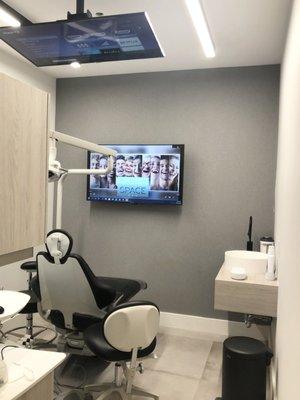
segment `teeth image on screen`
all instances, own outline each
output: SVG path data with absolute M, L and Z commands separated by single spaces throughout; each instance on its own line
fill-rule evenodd
M 181 160 L 182 154 L 182 146 L 168 145 L 106 145 L 117 151 L 117 155 L 114 161 L 113 171 L 106 176 L 90 175 L 88 183 L 88 200 L 116 202 L 152 203 L 173 204 L 181 204 L 182 200 L 181 176 L 182 170 Z M 89 153 L 88 167 L 94 169 L 107 168 L 108 162 L 107 157 L 97 153 Z

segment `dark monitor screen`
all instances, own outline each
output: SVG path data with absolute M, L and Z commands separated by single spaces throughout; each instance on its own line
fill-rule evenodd
M 136 203 L 168 204 L 181 205 L 183 200 L 183 178 L 184 156 L 184 145 L 174 145 L 105 145 L 117 151 L 117 156 L 114 160 L 114 168 L 112 172 L 106 176 L 94 175 L 88 176 L 87 185 L 87 200 L 95 201 L 131 203 L 138 204 Z M 98 153 L 88 152 L 88 168 L 95 169 L 106 168 L 108 164 L 108 158 Z
M 6 27 L 0 28 L 0 38 L 22 55 L 38 67 L 69 64 L 74 61 L 86 63 L 164 57 L 164 56 L 146 13 L 133 13 L 120 15 L 106 16 L 75 21 L 61 21 L 23 26 L 18 28 Z

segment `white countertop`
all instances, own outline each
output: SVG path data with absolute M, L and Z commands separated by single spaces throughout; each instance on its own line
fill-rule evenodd
M 277 288 L 279 285 L 278 280 L 270 281 L 266 279 L 264 274 L 249 274 L 245 280 L 235 280 L 231 278 L 231 274 L 229 270 L 223 265 L 220 270 L 216 278 L 217 281 L 223 281 L 230 282 L 243 285 L 244 284 L 251 284 L 264 286 L 275 287 Z
M 55 368 L 62 363 L 66 356 L 64 353 L 51 352 L 45 351 L 24 349 L 22 348 L 8 348 L 4 350 L 4 359 L 8 367 L 9 382 L 6 384 L 0 387 L 0 400 L 15 400 L 24 394 L 55 369 Z M 0 350 L 5 346 L 1 343 Z

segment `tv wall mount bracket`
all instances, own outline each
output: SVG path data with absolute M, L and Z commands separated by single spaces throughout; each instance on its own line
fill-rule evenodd
M 76 0 L 76 13 L 72 14 L 69 10 L 67 13 L 67 20 L 72 21 L 77 20 L 81 20 L 85 19 L 92 18 L 92 13 L 88 9 L 85 13 L 85 0 Z M 21 25 L 26 26 L 33 25 L 34 23 L 6 3 L 2 0 L 0 0 L 0 7 L 7 11 L 9 13 L 13 16 L 20 21 Z M 101 16 L 104 14 L 98 11 L 97 16 Z
M 92 18 L 92 13 L 88 9 L 85 13 L 85 8 L 84 3 L 85 5 L 85 0 L 76 0 L 76 13 L 74 14 L 68 11 L 67 15 L 67 19 L 71 21 L 76 20 L 81 20 L 85 19 Z

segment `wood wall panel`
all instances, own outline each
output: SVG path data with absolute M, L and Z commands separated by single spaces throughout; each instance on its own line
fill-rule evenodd
M 46 208 L 47 159 L 48 99 L 47 93 L 0 73 L 0 255 L 29 248 L 43 243 L 45 234 Z
M 33 248 L 29 248 L 27 249 L 21 250 L 14 252 L 6 254 L 0 255 L 0 267 L 3 266 L 30 258 L 34 257 L 33 256 Z
M 222 266 L 215 280 L 214 309 L 247 314 L 251 314 L 275 317 L 277 316 L 278 288 L 278 281 L 266 281 L 264 274 L 248 275 L 247 280 L 240 281 L 231 279 L 230 273 L 225 266 Z

